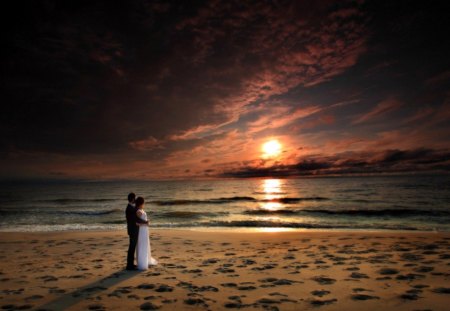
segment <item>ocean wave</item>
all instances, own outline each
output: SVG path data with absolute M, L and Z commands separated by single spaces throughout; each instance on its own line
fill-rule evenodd
M 290 229 L 347 230 L 396 230 L 415 231 L 419 230 L 424 231 L 448 231 L 448 227 L 424 225 L 419 226 L 396 224 L 372 223 L 373 224 L 337 223 L 321 223 L 299 222 L 294 222 L 246 220 L 235 220 L 233 221 L 209 221 L 182 223 L 158 223 L 152 222 L 149 228 L 172 229 L 199 229 L 203 228 L 246 229 L 283 228 Z M 18 225 L 0 224 L 0 232 L 34 232 L 69 231 L 108 230 L 125 230 L 126 226 L 125 220 L 114 220 L 100 223 L 88 224 L 72 224 L 22 225 Z
M 203 204 L 207 204 L 206 201 L 198 200 L 160 200 L 156 201 L 151 201 L 150 203 L 161 206 L 172 205 L 188 205 Z
M 202 212 L 182 211 L 170 211 L 168 212 L 158 213 L 152 214 L 151 218 L 152 217 L 163 218 L 194 218 L 211 217 L 215 217 L 227 215 L 230 213 L 224 212 L 215 213 L 209 212 Z
M 232 197 L 225 197 L 215 198 L 203 200 L 165 200 L 151 201 L 151 203 L 162 206 L 169 205 L 186 205 L 209 204 L 226 204 L 232 202 L 265 202 L 263 203 L 272 202 L 290 204 L 297 203 L 303 201 L 321 201 L 330 200 L 329 198 L 321 197 L 285 197 L 269 199 L 257 199 L 253 197 L 247 196 L 236 196 Z
M 64 211 L 56 212 L 58 215 L 58 213 L 68 215 L 72 215 L 91 216 L 98 216 L 111 214 L 121 212 L 123 212 L 123 210 L 119 209 L 109 209 L 111 210 L 92 211 Z
M 442 210 L 429 210 L 407 209 L 373 209 L 369 210 L 359 209 L 344 209 L 340 210 L 320 209 L 289 209 L 269 210 L 257 209 L 255 210 L 247 210 L 243 212 L 243 214 L 252 215 L 275 215 L 277 214 L 284 215 L 317 214 L 337 215 L 348 216 L 365 216 L 370 217 L 389 216 L 393 217 L 412 216 L 430 216 L 435 217 L 450 216 L 450 211 Z
M 118 200 L 114 199 L 97 198 L 93 199 L 85 199 L 67 198 L 57 198 L 59 199 L 41 200 L 36 200 L 33 202 L 50 203 L 55 203 L 65 205 L 63 204 L 82 203 L 90 203 L 111 202 L 115 202 Z
M 123 212 L 123 209 L 95 210 L 41 210 L 37 209 L 31 210 L 15 209 L 17 210 L 11 209 L 0 209 L 0 215 L 16 215 L 23 214 L 25 211 L 27 215 L 69 215 L 92 216 L 98 216 L 111 214 L 116 213 Z
M 333 192 L 338 193 L 355 193 L 366 192 L 369 190 L 366 188 L 347 188 L 345 189 L 337 189 L 333 190 Z
M 243 212 L 243 214 L 250 215 L 293 215 L 298 214 L 302 211 L 296 210 L 283 209 L 275 210 L 269 210 L 258 209 L 254 210 L 247 210 Z
M 123 219 L 119 220 L 107 220 L 100 222 L 103 224 L 126 224 L 126 219 Z
M 224 204 L 235 201 L 256 201 L 256 199 L 252 197 L 240 196 L 234 196 L 236 197 L 220 198 L 216 198 L 204 200 L 167 200 L 151 201 L 151 203 L 158 205 L 164 206 L 167 205 L 185 205 L 206 204 Z
M 18 225 L 0 226 L 0 232 L 48 232 L 71 231 L 85 231 L 108 230 L 125 230 L 126 224 L 72 224 L 65 224 L 63 225 Z
M 373 199 L 371 202 L 371 200 L 363 199 L 352 199 L 348 201 L 351 201 L 349 202 L 358 203 L 374 203 Z M 378 203 L 380 202 L 378 201 L 377 201 Z
M 231 228 L 280 228 L 303 229 L 346 229 L 350 230 L 357 229 L 388 230 L 412 230 L 414 231 L 419 230 L 430 231 L 434 228 L 423 227 L 422 228 L 404 225 L 400 225 L 372 224 L 370 225 L 366 224 L 360 225 L 352 223 L 348 224 L 313 223 L 295 222 L 265 221 L 251 220 L 238 220 L 234 221 L 213 221 L 184 224 L 175 223 L 163 224 L 152 224 L 153 227 L 162 228 L 203 228 L 213 227 Z
M 300 202 L 305 201 L 325 201 L 330 200 L 329 198 L 321 197 L 284 197 L 280 198 L 277 198 L 264 200 L 260 200 L 260 202 L 274 202 L 287 204 L 291 204 Z
M 304 212 L 313 213 L 331 214 L 338 215 L 343 215 L 366 216 L 409 216 L 433 216 L 437 217 L 442 216 L 450 216 L 450 211 L 440 210 L 430 210 L 408 209 L 376 209 L 366 210 L 362 209 L 358 210 L 357 209 L 339 210 L 333 210 L 321 209 L 317 210 L 309 209 L 307 210 L 303 210 Z

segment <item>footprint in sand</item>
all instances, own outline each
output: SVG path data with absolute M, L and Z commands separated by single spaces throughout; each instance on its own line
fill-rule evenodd
M 243 259 L 242 262 L 244 265 L 251 265 L 256 264 L 256 261 L 251 259 Z
M 16 295 L 23 294 L 21 293 L 25 290 L 22 288 L 21 289 L 13 290 L 4 290 L 1 292 L 8 295 L 12 294 Z
M 400 296 L 401 299 L 406 300 L 419 300 L 417 299 L 422 298 L 417 295 L 418 294 L 412 293 L 408 293 L 408 292 L 401 295 Z
M 318 306 L 329 305 L 334 303 L 337 302 L 337 299 L 333 298 L 335 299 L 320 300 L 316 299 L 310 301 L 310 304 L 314 306 Z
M 200 274 L 204 271 L 200 269 L 192 269 L 190 270 L 184 270 L 180 272 L 184 273 L 199 274 Z
M 24 305 L 20 305 L 8 304 L 7 305 L 3 305 L 1 308 L 4 310 L 28 310 L 33 308 L 33 305 L 28 304 Z
M 271 287 L 283 285 L 291 285 L 294 283 L 298 283 L 300 282 L 291 280 L 285 279 L 279 279 L 270 277 L 268 278 L 259 280 L 259 282 L 263 283 L 267 283 L 260 286 L 261 287 Z M 271 284 L 266 284 L 269 283 Z
M 259 298 L 261 299 L 257 300 L 255 304 L 264 304 L 262 305 L 269 304 L 278 304 L 282 301 L 278 300 L 264 297 L 265 298 Z
M 377 271 L 377 272 L 382 275 L 390 275 L 397 274 L 400 272 L 396 269 L 390 268 L 383 268 Z
M 139 285 L 136 287 L 139 289 L 154 289 L 155 287 L 155 285 L 153 284 L 144 283 Z
M 311 291 L 311 294 L 315 296 L 322 297 L 331 293 L 330 291 L 324 290 L 313 290 L 315 291 Z
M 36 279 L 41 279 L 45 282 L 49 282 L 56 281 L 59 279 L 51 275 L 46 275 L 44 276 L 39 277 Z
M 88 309 L 91 310 L 106 310 L 104 306 L 100 304 L 92 304 L 88 306 Z
M 219 260 L 218 258 L 210 258 L 205 260 L 201 263 L 204 265 L 207 265 L 214 264 L 220 261 Z
M 150 302 L 147 302 L 143 304 L 140 307 L 141 310 L 155 310 L 160 309 L 160 306 L 154 304 Z
M 233 269 L 228 268 L 224 267 L 219 268 L 215 269 L 215 271 L 222 273 L 233 273 L 236 271 Z
M 241 291 L 246 291 L 258 289 L 254 286 L 250 285 L 241 285 L 236 288 Z
M 155 289 L 156 292 L 171 292 L 173 291 L 173 287 L 170 286 L 165 284 L 161 284 L 158 288 Z
M 432 290 L 432 292 L 440 294 L 450 294 L 450 288 L 438 287 L 440 288 L 436 288 Z
M 132 292 L 129 289 L 125 288 L 117 288 L 117 289 L 112 292 L 113 293 L 108 294 L 109 297 L 113 297 L 112 296 L 116 297 L 121 298 L 121 294 L 128 294 Z
M 219 290 L 219 289 L 215 287 L 210 285 L 200 286 L 200 287 L 191 283 L 182 281 L 178 283 L 177 286 L 191 291 L 192 292 L 206 292 L 204 291 L 218 292 Z
M 161 296 L 157 296 L 152 295 L 144 297 L 144 300 L 152 300 L 157 299 L 163 297 Z
M 184 303 L 188 305 L 202 306 L 202 305 L 206 307 L 208 306 L 204 299 L 198 298 L 189 298 L 184 300 Z
M 346 268 L 345 270 L 350 271 L 358 271 L 361 269 L 358 267 L 348 267 L 350 268 Z
M 352 278 L 356 279 L 369 278 L 369 276 L 368 275 L 363 273 L 354 272 L 349 276 Z
M 434 270 L 434 267 L 426 266 L 423 266 L 419 267 L 412 270 L 418 273 L 425 273 L 430 272 Z
M 224 304 L 225 309 L 226 308 L 235 309 L 239 309 L 243 307 L 243 305 L 239 302 L 228 302 Z
M 355 288 L 351 289 L 356 293 L 365 291 L 368 292 L 372 292 L 374 291 L 362 288 Z
M 66 292 L 66 290 L 55 287 L 51 287 L 53 288 L 49 288 L 49 293 L 52 294 L 62 294 Z
M 423 260 L 424 257 L 423 256 L 412 253 L 405 253 L 401 255 L 401 258 L 404 260 L 412 262 L 417 262 Z
M 362 301 L 376 299 L 381 299 L 377 296 L 373 296 L 364 294 L 354 294 L 356 295 L 352 295 L 351 298 L 353 300 Z
M 250 269 L 252 270 L 257 271 L 260 271 L 272 269 L 278 266 L 278 264 L 267 264 L 265 265 L 260 267 L 256 267 Z
M 162 274 L 159 272 L 150 272 L 145 275 L 147 276 L 158 276 Z
M 411 273 L 409 274 L 403 275 L 399 275 L 395 278 L 398 280 L 403 280 L 410 281 L 420 279 L 422 279 L 426 277 L 423 275 Z
M 39 300 L 45 297 L 41 295 L 35 295 L 25 298 L 26 301 L 32 301 Z
M 324 276 L 315 276 L 317 277 L 313 277 L 312 280 L 315 281 L 321 285 L 330 285 L 335 283 L 336 281 L 337 280 Z

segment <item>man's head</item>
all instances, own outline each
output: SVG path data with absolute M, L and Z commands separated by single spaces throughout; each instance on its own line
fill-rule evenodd
M 134 203 L 135 201 L 136 196 L 135 193 L 129 193 L 128 198 L 128 202 L 130 203 Z

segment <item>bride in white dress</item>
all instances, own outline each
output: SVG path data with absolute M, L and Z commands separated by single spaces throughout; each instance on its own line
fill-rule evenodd
M 137 244 L 136 248 L 137 268 L 140 270 L 147 270 L 149 266 L 156 265 L 158 264 L 157 260 L 152 257 L 151 254 L 150 240 L 149 235 L 148 224 L 139 224 L 138 222 L 139 227 L 139 231 Z M 144 199 L 141 197 L 136 198 L 137 216 L 141 219 L 146 221 L 148 220 L 147 215 L 143 208 L 144 206 Z

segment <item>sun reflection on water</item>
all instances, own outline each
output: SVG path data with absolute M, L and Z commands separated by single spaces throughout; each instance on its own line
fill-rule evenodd
M 273 200 L 280 198 L 282 193 L 282 189 L 283 181 L 280 179 L 266 179 L 262 181 L 262 189 L 264 194 L 264 198 L 265 202 L 261 202 L 260 208 L 262 209 L 269 210 L 278 210 L 282 208 L 282 204 Z
M 279 232 L 283 232 L 300 231 L 297 229 L 293 228 L 289 228 L 271 227 L 266 227 L 262 228 L 259 228 L 254 231 L 260 232 L 275 233 Z

